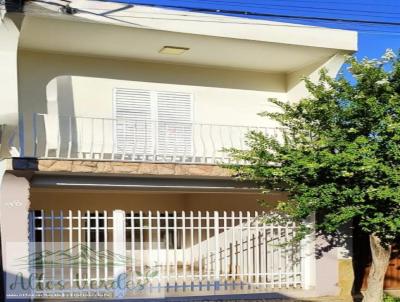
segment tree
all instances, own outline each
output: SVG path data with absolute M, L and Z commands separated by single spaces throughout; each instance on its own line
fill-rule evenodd
M 235 171 L 237 179 L 256 181 L 264 193 L 274 190 L 287 191 L 288 198 L 279 202 L 275 210 L 282 215 L 300 223 L 313 213 L 323 213 L 322 218 L 315 226 L 325 232 L 334 233 L 345 224 L 356 220 L 361 229 L 369 235 L 372 258 L 372 265 L 368 279 L 368 288 L 363 301 L 370 302 L 382 301 L 384 276 L 390 259 L 392 245 L 400 235 L 400 61 L 392 51 L 388 50 L 379 60 L 348 58 L 348 72 L 352 76 L 349 81 L 341 74 L 336 80 L 328 76 L 326 71 L 321 72 L 319 81 L 315 83 L 305 79 L 310 96 L 296 103 L 291 104 L 275 100 L 269 100 L 280 109 L 275 112 L 264 112 L 259 115 L 279 122 L 282 126 L 280 136 L 270 136 L 260 132 L 250 132 L 247 136 L 247 150 L 230 149 L 231 155 L 238 160 L 248 164 L 228 166 Z M 310 231 L 301 223 L 300 237 Z

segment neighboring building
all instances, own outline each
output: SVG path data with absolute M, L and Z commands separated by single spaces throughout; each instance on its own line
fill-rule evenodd
M 224 148 L 245 148 L 245 135 L 250 129 L 280 136 L 279 126 L 256 113 L 277 109 L 266 102 L 270 98 L 294 102 L 307 95 L 303 76 L 317 80 L 319 71 L 325 67 L 333 77 L 337 74 L 346 56 L 358 49 L 356 32 L 273 22 L 203 14 L 97 1 L 71 1 L 68 9 L 64 1 L 28 2 L 24 5 L 24 13 L 6 13 L 0 26 L 0 81 L 1 167 L 1 229 L 6 273 L 16 275 L 22 270 L 25 277 L 36 271 L 36 284 L 62 280 L 67 284 L 64 289 L 34 289 L 37 295 L 65 295 L 87 291 L 76 287 L 88 280 L 98 285 L 105 280 L 114 280 L 123 272 L 134 282 L 145 282 L 145 291 L 131 290 L 115 291 L 115 297 L 160 296 L 187 296 L 253 294 L 280 297 L 310 297 L 349 294 L 347 279 L 351 260 L 343 247 L 335 247 L 316 256 L 314 251 L 322 241 L 309 236 L 300 243 L 281 245 L 295 236 L 295 225 L 266 225 L 256 218 L 267 209 L 259 206 L 256 200 L 263 198 L 272 204 L 285 196 L 277 192 L 262 196 L 252 184 L 233 181 L 231 173 L 218 164 L 232 162 Z M 9 263 L 13 259 L 48 250 L 58 267 L 43 267 L 31 262 L 24 270 Z M 74 266 L 65 260 L 66 256 L 88 258 Z M 92 289 L 91 294 L 99 294 L 102 290 Z M 58 252 L 68 249 L 61 257 Z

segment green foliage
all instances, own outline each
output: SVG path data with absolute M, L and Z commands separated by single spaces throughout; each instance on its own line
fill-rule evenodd
M 384 300 L 382 301 L 387 302 L 400 302 L 400 298 L 398 297 L 394 297 L 389 295 L 385 295 L 384 298 Z
M 280 202 L 276 210 L 296 221 L 301 221 L 314 212 L 324 213 L 324 218 L 318 226 L 326 231 L 334 232 L 343 224 L 356 218 L 364 231 L 370 234 L 375 234 L 387 243 L 393 242 L 400 233 L 400 61 L 392 51 L 387 51 L 381 59 L 377 60 L 364 59 L 360 61 L 353 57 L 348 58 L 349 70 L 353 77 L 352 82 L 341 76 L 337 79 L 330 78 L 325 71 L 321 72 L 319 81 L 315 84 L 306 78 L 306 84 L 311 96 L 294 104 L 289 104 L 276 100 L 269 100 L 281 109 L 276 112 L 264 112 L 259 115 L 275 120 L 283 126 L 282 135 L 275 137 L 256 132 L 249 133 L 247 137 L 248 150 L 229 149 L 235 159 L 248 161 L 249 165 L 229 165 L 237 174 L 238 179 L 256 181 L 266 194 L 271 190 L 279 190 L 288 193 L 288 200 Z

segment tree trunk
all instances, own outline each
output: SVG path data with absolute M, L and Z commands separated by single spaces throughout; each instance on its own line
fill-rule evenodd
M 363 302 L 383 302 L 383 287 L 385 274 L 389 263 L 391 252 L 391 246 L 386 246 L 382 244 L 380 239 L 374 235 L 369 235 L 370 242 L 370 246 L 372 258 L 372 263 L 369 274 L 367 282 L 367 289 L 364 296 Z

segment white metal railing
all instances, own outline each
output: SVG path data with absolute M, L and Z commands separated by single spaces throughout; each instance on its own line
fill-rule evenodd
M 273 128 L 231 125 L 194 123 L 174 123 L 163 121 L 149 121 L 129 119 L 119 119 L 52 115 L 42 114 L 34 114 L 29 116 L 25 115 L 20 119 L 19 134 L 19 148 L 21 157 L 29 157 L 63 159 L 113 160 L 147 162 L 205 163 L 213 164 L 231 162 L 230 155 L 222 150 L 226 148 L 246 148 L 246 134 L 252 130 L 260 131 L 269 135 L 280 135 L 281 128 Z
M 137 212 L 116 210 L 111 213 L 104 211 L 40 211 L 30 212 L 30 227 L 31 241 L 36 243 L 32 259 L 45 258 L 40 263 L 56 264 L 43 266 L 31 263 L 37 277 L 35 283 L 44 284 L 48 281 L 56 282 L 61 280 L 65 285 L 62 290 L 53 290 L 55 294 L 79 291 L 94 292 L 102 290 L 101 285 L 91 289 L 88 284 L 100 285 L 105 282 L 114 280 L 124 273 L 133 284 L 142 284 L 144 289 L 157 292 L 164 291 L 216 292 L 217 291 L 242 292 L 249 289 L 256 290 L 291 288 L 303 288 L 304 270 L 300 243 L 292 242 L 296 232 L 296 226 L 292 223 L 281 225 L 263 223 L 257 212 L 175 212 Z M 133 296 L 138 293 L 133 289 L 125 289 L 124 296 Z M 37 292 L 49 294 L 53 293 L 39 286 Z

